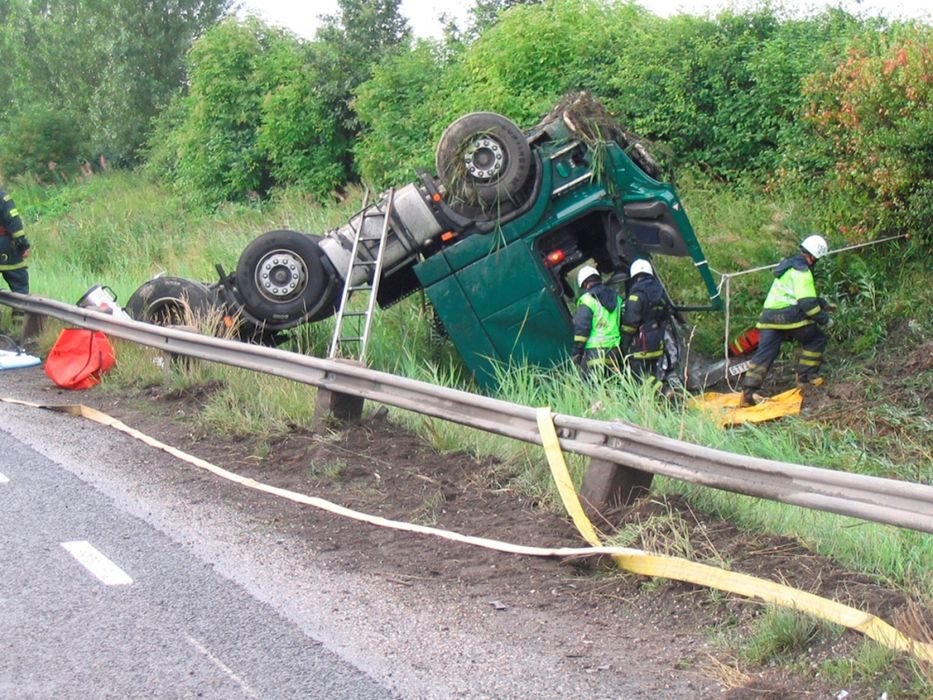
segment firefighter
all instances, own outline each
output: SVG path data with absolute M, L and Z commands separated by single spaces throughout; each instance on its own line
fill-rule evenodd
M 759 344 L 743 379 L 741 406 L 757 404 L 762 399 L 756 393 L 762 385 L 773 361 L 785 341 L 795 341 L 801 346 L 796 365 L 797 387 L 822 386 L 823 380 L 819 375 L 827 340 L 824 330 L 830 328 L 833 322 L 828 313 L 829 306 L 825 300 L 817 296 L 812 271 L 816 262 L 828 253 L 828 244 L 822 236 L 813 233 L 803 240 L 798 254 L 782 260 L 774 270 L 774 279 L 756 326 L 760 331 Z
M 606 376 L 621 369 L 620 335 L 620 323 L 622 300 L 614 290 L 604 285 L 598 272 L 594 267 L 585 266 L 577 273 L 577 284 L 581 291 L 574 317 L 574 342 L 572 358 L 586 376 L 599 370 Z
M 29 253 L 30 244 L 25 236 L 22 220 L 13 200 L 4 191 L 0 189 L 0 273 L 9 286 L 11 291 L 23 294 L 29 294 L 29 277 L 26 259 Z M 20 310 L 13 310 L 12 317 L 15 324 L 22 324 L 24 313 Z
M 669 306 L 665 292 L 659 280 L 655 277 L 653 269 L 649 261 L 644 259 L 635 259 L 630 268 L 630 284 L 628 296 L 625 302 L 622 323 L 622 339 L 621 346 L 625 356 L 625 361 L 634 376 L 644 382 L 648 382 L 660 387 L 660 381 L 657 375 L 658 363 L 664 352 L 664 343 L 665 325 L 669 317 Z

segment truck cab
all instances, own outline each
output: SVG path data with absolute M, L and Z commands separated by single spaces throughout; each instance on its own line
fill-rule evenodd
M 659 167 L 638 138 L 622 130 L 587 92 L 569 96 L 532 128 L 524 131 L 505 117 L 491 112 L 470 113 L 451 123 L 442 136 L 436 150 L 436 174 L 420 173 L 420 180 L 384 194 L 343 226 L 320 236 L 291 231 L 273 231 L 256 238 L 241 254 L 235 272 L 197 291 L 198 298 L 238 317 L 243 338 L 275 343 L 283 330 L 331 316 L 338 308 L 344 287 L 364 282 L 381 256 L 377 302 L 385 309 L 418 288 L 424 289 L 441 323 L 470 371 L 484 386 L 495 382 L 495 366 L 521 362 L 551 367 L 569 357 L 575 289 L 573 273 L 583 264 L 593 265 L 623 296 L 632 260 L 660 255 L 691 258 L 710 298 L 694 309 L 719 309 L 721 302 L 704 255 L 674 186 L 661 181 Z M 152 321 L 158 307 L 166 318 L 170 297 L 155 305 L 144 284 L 127 305 L 131 314 Z M 369 267 L 355 265 L 350 252 L 357 234 L 373 241 L 384 228 L 388 234 L 383 248 L 363 243 L 356 256 L 373 264 Z

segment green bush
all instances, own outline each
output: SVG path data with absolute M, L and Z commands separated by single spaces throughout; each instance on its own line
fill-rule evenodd
M 821 188 L 833 205 L 829 213 L 838 221 L 840 232 L 856 242 L 868 236 L 908 231 L 917 235 L 922 246 L 928 249 L 933 242 L 933 230 L 930 226 L 933 186 L 933 86 L 929 80 L 933 66 L 933 28 L 921 25 L 894 26 L 888 33 L 867 33 L 854 42 L 844 59 L 830 71 L 817 72 L 809 78 L 804 91 L 809 103 L 804 116 L 811 130 L 807 143 L 811 166 L 823 167 L 807 175 L 819 175 Z M 803 169 L 798 167 L 795 174 L 801 175 Z
M 606 105 L 622 126 L 674 152 L 674 165 L 696 165 L 716 176 L 733 180 L 747 172 L 761 176 L 773 171 L 784 148 L 800 140 L 804 79 L 816 70 L 830 68 L 853 34 L 867 26 L 842 12 L 834 11 L 807 20 L 782 20 L 769 7 L 740 14 L 725 13 L 714 19 L 680 15 L 664 20 L 636 5 L 594 0 L 555 0 L 545 3 L 517 5 L 502 13 L 496 22 L 469 45 L 451 43 L 443 47 L 422 45 L 382 63 L 359 89 L 355 107 L 363 128 L 363 140 L 354 149 L 364 174 L 383 183 L 425 166 L 427 154 L 445 126 L 464 113 L 481 110 L 498 111 L 524 127 L 531 126 L 566 93 L 588 89 Z
M 232 18 L 217 25 L 195 42 L 189 55 L 189 93 L 177 95 L 155 123 L 148 147 L 150 170 L 171 179 L 177 189 L 203 205 L 216 205 L 224 201 L 241 201 L 265 196 L 273 186 L 297 185 L 318 196 L 324 196 L 343 184 L 347 177 L 347 147 L 335 115 L 320 94 L 321 77 L 316 74 L 308 51 L 300 40 L 287 32 L 270 28 L 253 18 L 240 23 Z
M 59 182 L 78 170 L 85 144 L 79 121 L 66 111 L 45 105 L 34 104 L 12 118 L 0 134 L 0 172 L 7 178 L 30 174 L 45 182 Z
M 359 87 L 353 106 L 363 128 L 353 148 L 358 171 L 365 181 L 381 187 L 409 182 L 417 168 L 432 170 L 434 166 L 434 144 L 450 118 L 450 110 L 442 94 L 451 77 L 451 58 L 442 54 L 435 44 L 420 40 L 407 51 L 400 52 L 375 66 L 372 78 Z

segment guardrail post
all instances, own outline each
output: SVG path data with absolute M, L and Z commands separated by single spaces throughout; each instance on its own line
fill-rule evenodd
M 647 493 L 654 475 L 650 473 L 597 458 L 592 458 L 584 477 L 580 492 L 580 500 L 591 516 L 599 514 L 628 505 Z
M 317 392 L 313 422 L 316 429 L 335 421 L 342 423 L 361 420 L 364 402 L 364 397 L 334 391 L 320 386 Z M 343 362 L 357 366 L 365 367 L 360 361 L 346 359 L 337 359 L 333 361 Z
M 44 329 L 45 325 L 46 316 L 40 314 L 30 313 L 25 313 L 25 316 L 22 331 L 22 342 L 25 343 L 36 340 L 41 334 Z

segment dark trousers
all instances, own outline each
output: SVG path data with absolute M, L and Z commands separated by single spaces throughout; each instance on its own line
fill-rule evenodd
M 774 360 L 780 352 L 781 345 L 786 341 L 798 342 L 801 347 L 796 366 L 797 381 L 804 383 L 813 379 L 818 375 L 827 341 L 827 337 L 821 327 L 814 323 L 800 328 L 790 329 L 761 329 L 758 347 L 743 378 L 742 385 L 743 390 L 753 391 L 761 387 Z
M 619 373 L 622 366 L 622 356 L 620 348 L 617 346 L 610 349 L 600 348 L 592 348 L 584 350 L 582 365 L 582 371 L 585 376 L 611 376 Z
M 9 286 L 11 291 L 16 293 L 29 294 L 29 279 L 28 268 L 20 268 L 18 269 L 0 271 L 4 279 Z M 14 309 L 11 314 L 14 319 L 21 318 L 25 315 L 23 311 Z
M 9 286 L 11 291 L 16 293 L 29 294 L 29 279 L 28 268 L 20 268 L 18 269 L 0 271 L 4 279 Z
M 657 366 L 660 358 L 636 358 L 629 356 L 626 360 L 628 366 L 633 376 L 641 382 L 649 381 L 653 382 L 657 382 Z

